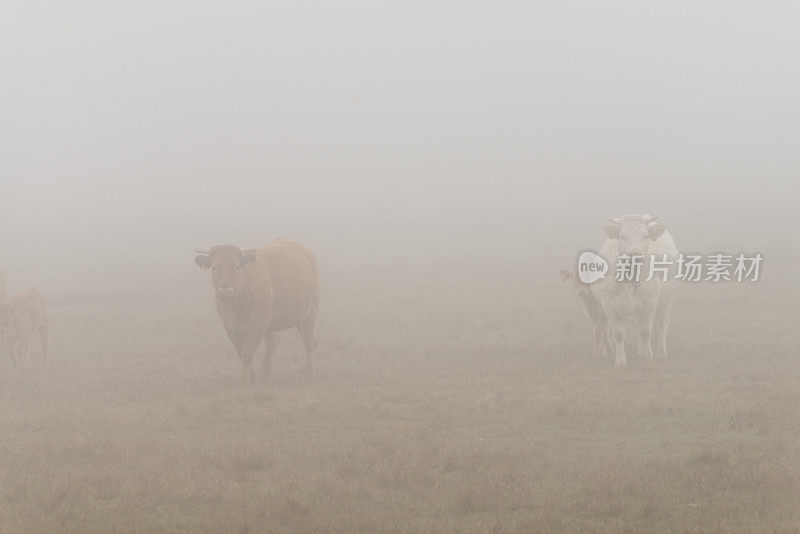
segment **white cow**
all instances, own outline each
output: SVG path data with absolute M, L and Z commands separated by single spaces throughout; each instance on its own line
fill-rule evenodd
M 631 324 L 639 334 L 638 353 L 648 360 L 653 360 L 654 354 L 651 342 L 655 345 L 655 356 L 663 360 L 667 357 L 666 338 L 671 309 L 678 284 L 674 279 L 674 266 L 679 255 L 673 238 L 663 225 L 654 223 L 656 218 L 646 215 L 628 215 L 610 220 L 603 230 L 608 237 L 599 253 L 609 264 L 609 271 L 605 278 L 592 286 L 592 290 L 602 305 L 612 332 L 616 366 L 626 366 L 627 362 L 624 345 L 627 325 Z M 619 255 L 642 257 L 643 262 L 639 282 L 629 281 L 617 281 L 616 276 Z M 666 282 L 658 271 L 648 280 L 651 262 L 661 262 L 665 255 L 670 265 Z

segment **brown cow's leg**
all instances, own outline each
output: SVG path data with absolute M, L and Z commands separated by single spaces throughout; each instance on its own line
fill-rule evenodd
M 7 335 L 3 335 L 2 343 L 11 360 L 14 367 L 18 366 L 17 365 L 16 352 L 16 345 L 14 341 Z
M 245 384 L 252 384 L 255 379 L 255 371 L 253 368 L 253 359 L 262 340 L 262 333 L 257 333 L 259 334 L 249 336 L 242 345 L 241 356 L 243 367 L 242 379 Z
M 41 345 L 43 353 L 44 359 L 44 363 L 49 366 L 48 352 L 50 344 L 49 333 L 46 328 L 41 328 L 39 332 L 40 334 Z
M 312 353 L 316 348 L 318 344 L 318 336 L 316 326 L 318 311 L 316 307 L 313 306 L 301 323 L 300 330 L 304 343 L 307 355 L 306 368 L 306 374 L 309 376 L 313 376 L 313 362 Z
M 264 382 L 268 381 L 271 375 L 272 358 L 277 342 L 277 337 L 275 333 L 269 333 L 264 336 L 265 349 L 264 358 L 262 364 L 262 379 Z
M 21 351 L 20 358 L 24 363 L 24 368 L 29 368 L 30 360 L 31 345 L 29 335 L 20 344 Z
M 226 329 L 226 332 L 236 351 L 238 357 L 243 361 L 243 348 L 244 340 L 242 336 L 238 332 Z

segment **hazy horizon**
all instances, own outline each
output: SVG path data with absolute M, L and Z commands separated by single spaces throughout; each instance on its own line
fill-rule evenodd
M 258 231 L 267 239 L 288 233 L 349 240 L 362 229 L 418 233 L 439 240 L 455 229 L 558 228 L 565 218 L 576 221 L 573 230 L 622 213 L 650 211 L 664 219 L 702 221 L 711 235 L 743 232 L 763 237 L 799 233 L 791 208 L 799 191 L 795 177 L 800 164 L 800 69 L 798 65 L 800 7 L 792 2 L 741 3 L 507 3 L 489 8 L 484 3 L 296 3 L 282 6 L 243 1 L 233 6 L 211 2 L 6 2 L 0 19 L 1 111 L 0 177 L 3 191 L 0 212 L 5 228 L 0 246 L 6 257 L 23 246 L 44 247 L 60 241 L 80 253 L 126 241 L 138 247 L 182 245 L 187 235 L 197 247 L 244 238 L 253 246 Z

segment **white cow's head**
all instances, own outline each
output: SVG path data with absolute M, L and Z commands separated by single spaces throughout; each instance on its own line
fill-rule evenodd
M 619 255 L 640 256 L 648 255 L 649 243 L 662 235 L 665 230 L 664 224 L 653 223 L 657 218 L 646 214 L 644 215 L 628 215 L 613 219 L 608 219 L 609 223 L 602 228 L 609 238 L 618 240 L 619 244 Z

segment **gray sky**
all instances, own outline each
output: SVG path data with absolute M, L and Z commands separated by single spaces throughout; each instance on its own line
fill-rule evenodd
M 573 214 L 581 224 L 601 225 L 602 217 L 643 210 L 696 222 L 701 211 L 717 214 L 712 225 L 781 226 L 797 234 L 793 215 L 800 164 L 800 4 L 788 1 L 742 2 L 304 2 L 280 2 L 100 1 L 40 2 L 27 0 L 0 2 L 0 166 L 3 248 L 23 243 L 41 247 L 58 240 L 103 242 L 116 236 L 142 243 L 149 239 L 180 240 L 189 230 L 211 242 L 255 236 L 238 230 L 247 224 L 276 229 L 267 238 L 312 226 L 350 228 L 414 224 L 434 228 L 502 228 L 513 221 L 529 224 Z

